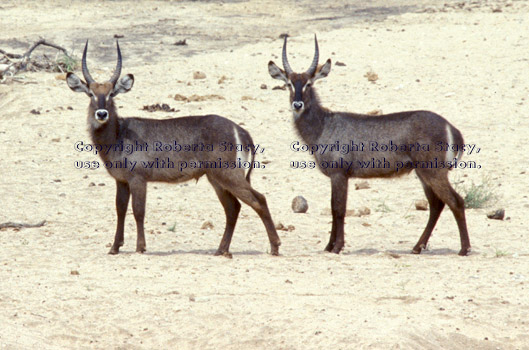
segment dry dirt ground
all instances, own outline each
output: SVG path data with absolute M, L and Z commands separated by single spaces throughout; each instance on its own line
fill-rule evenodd
M 60 73 L 28 72 L 0 84 L 0 222 L 46 223 L 40 228 L 0 229 L 0 349 L 529 349 L 529 219 L 527 134 L 529 130 L 529 6 L 523 1 L 444 1 L 395 1 L 390 8 L 381 1 L 355 2 L 273 1 L 179 2 L 157 1 L 4 1 L 0 3 L 0 48 L 20 54 L 41 37 L 65 47 L 79 57 L 85 40 L 90 38 L 89 65 L 95 79 L 108 79 L 115 65 L 114 35 L 122 36 L 123 73 L 133 73 L 137 81 L 131 93 L 117 97 L 120 115 L 162 118 L 211 113 L 221 114 L 244 126 L 265 150 L 258 159 L 269 161 L 265 169 L 255 169 L 251 184 L 266 196 L 275 222 L 295 229 L 279 232 L 282 240 L 281 257 L 271 257 L 263 224 L 249 207 L 243 206 L 231 247 L 233 259 L 213 256 L 223 232 L 225 214 L 207 180 L 175 185 L 149 184 L 146 217 L 147 253 L 135 254 L 135 226 L 130 207 L 126 222 L 125 244 L 119 256 L 106 255 L 115 232 L 114 182 L 104 169 L 78 170 L 73 162 L 99 160 L 95 155 L 74 150 L 75 141 L 90 142 L 86 128 L 87 96 L 71 92 Z M 316 170 L 290 170 L 290 160 L 311 160 L 310 156 L 289 150 L 296 139 L 286 91 L 271 89 L 279 84 L 266 72 L 269 59 L 280 63 L 282 33 L 290 34 L 289 59 L 294 70 L 306 70 L 313 56 L 313 32 L 318 34 L 322 62 L 330 56 L 335 64 L 328 78 L 316 83 L 323 104 L 331 109 L 361 112 L 427 109 L 443 115 L 463 132 L 466 142 L 477 145 L 482 151 L 464 157 L 482 168 L 453 170 L 450 180 L 462 190 L 485 181 L 497 197 L 487 208 L 466 210 L 473 254 L 459 258 L 459 239 L 454 218 L 446 209 L 431 239 L 429 250 L 418 256 L 409 253 L 426 224 L 428 212 L 415 210 L 414 203 L 425 196 L 414 173 L 403 178 L 369 181 L 370 189 L 354 190 L 355 179 L 350 181 L 348 209 L 371 208 L 370 216 L 346 217 L 346 247 L 340 256 L 322 252 L 330 231 L 330 181 Z M 296 195 L 303 195 L 310 205 L 307 214 L 294 214 L 289 206 Z M 166 102 L 177 112 L 146 112 L 143 105 Z M 486 219 L 486 211 L 505 207 L 504 221 Z M 190 102 L 174 100 L 175 95 L 219 96 Z M 54 49 L 38 48 L 34 55 L 55 56 Z M 379 75 L 375 83 L 367 80 L 368 71 Z M 204 72 L 206 79 L 192 79 L 195 71 Z M 209 220 L 214 228 L 200 229 Z M 173 45 L 186 38 L 186 46 Z

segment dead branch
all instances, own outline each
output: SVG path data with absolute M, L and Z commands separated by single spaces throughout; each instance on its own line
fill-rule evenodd
M 24 56 L 19 54 L 15 54 L 9 53 L 7 52 L 2 49 L 0 49 L 0 53 L 4 55 L 9 58 L 17 58 L 15 59 L 21 58 Z
M 31 54 L 35 49 L 37 47 L 40 45 L 48 46 L 54 48 L 63 52 L 66 56 L 70 58 L 70 57 L 67 52 L 63 47 L 50 43 L 43 39 L 41 39 L 35 43 L 23 56 L 29 59 L 29 58 Z
M 10 222 L 2 223 L 0 225 L 0 229 L 9 228 L 28 228 L 41 227 L 45 225 L 46 221 L 44 220 L 35 224 L 19 223 Z
M 36 48 L 41 45 L 51 47 L 56 49 L 62 51 L 67 58 L 71 59 L 70 55 L 68 54 L 67 50 L 60 46 L 49 42 L 44 39 L 40 39 L 31 46 L 23 55 L 6 52 L 5 50 L 0 49 L 0 54 L 4 55 L 4 60 L 0 59 L 0 82 L 3 82 L 5 80 L 5 76 L 9 74 L 9 75 L 13 76 L 19 72 L 26 70 L 27 66 L 30 61 L 31 55 Z M 39 65 L 35 63 L 32 64 L 38 67 Z

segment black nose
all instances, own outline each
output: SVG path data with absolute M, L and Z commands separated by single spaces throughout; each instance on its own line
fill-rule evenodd
M 97 110 L 96 113 L 96 118 L 102 120 L 103 120 L 108 118 L 108 111 L 106 110 Z
M 302 101 L 294 101 L 292 105 L 295 110 L 299 110 L 299 109 L 303 108 L 304 104 Z

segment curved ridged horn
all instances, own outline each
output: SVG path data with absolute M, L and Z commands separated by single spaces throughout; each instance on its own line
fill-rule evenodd
M 122 64 L 122 59 L 119 44 L 117 40 L 116 41 L 118 58 L 117 59 L 117 64 L 113 75 L 109 81 L 114 85 L 115 85 L 120 76 L 121 72 Z
M 283 66 L 287 75 L 289 75 L 293 73 L 293 71 L 288 62 L 287 56 L 287 52 L 286 48 L 287 44 L 287 36 L 285 35 L 283 48 L 282 55 L 282 60 Z
M 309 68 L 306 73 L 310 76 L 312 76 L 315 72 L 317 68 L 319 57 L 319 51 L 317 39 L 316 34 L 315 35 L 315 52 L 313 60 L 310 67 Z
M 93 84 L 95 81 L 91 76 L 88 70 L 86 61 L 87 49 L 88 45 L 88 41 L 87 39 L 85 46 L 82 59 L 82 72 L 86 82 L 89 86 L 92 82 Z

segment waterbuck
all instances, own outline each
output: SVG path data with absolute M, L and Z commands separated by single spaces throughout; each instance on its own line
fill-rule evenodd
M 109 173 L 117 182 L 116 204 L 118 221 L 114 242 L 108 254 L 117 254 L 124 241 L 124 223 L 130 195 L 132 198 L 132 206 L 137 228 L 137 240 L 136 251 L 142 254 L 146 249 L 144 226 L 147 181 L 155 181 L 177 183 L 206 176 L 213 187 L 225 211 L 226 219 L 225 230 L 216 255 L 230 256 L 229 247 L 240 209 L 240 200 L 252 207 L 264 223 L 271 246 L 271 254 L 278 255 L 278 249 L 281 243 L 275 228 L 264 196 L 250 186 L 250 174 L 254 164 L 255 146 L 248 132 L 228 119 L 217 115 L 191 116 L 171 119 L 119 118 L 117 112 L 114 99 L 119 93 L 126 93 L 132 88 L 134 81 L 133 74 L 127 74 L 120 79 L 122 61 L 120 49 L 117 42 L 117 65 L 111 79 L 104 83 L 98 83 L 91 76 L 87 67 L 86 59 L 88 40 L 84 49 L 82 60 L 82 70 L 85 82 L 72 73 L 68 73 L 66 80 L 68 85 L 73 91 L 86 93 L 90 98 L 88 110 L 88 121 L 89 131 L 93 144 L 103 151 L 99 153 Z M 246 176 L 245 170 L 250 164 Z
M 311 150 L 319 150 L 314 153 L 320 170 L 331 179 L 332 228 L 329 242 L 325 249 L 338 254 L 344 246 L 344 219 L 346 208 L 348 181 L 350 177 L 366 178 L 399 176 L 408 173 L 414 169 L 422 184 L 430 207 L 428 223 L 412 252 L 418 254 L 425 248 L 432 232 L 446 203 L 451 210 L 459 228 L 461 247 L 459 255 L 466 255 L 471 250 L 465 217 L 464 199 L 451 187 L 448 178 L 448 171 L 455 167 L 464 150 L 464 142 L 460 131 L 439 115 L 428 111 L 411 111 L 375 116 L 331 111 L 321 106 L 313 85 L 315 81 L 328 75 L 331 69 L 331 59 L 327 60 L 325 64 L 318 66 L 319 52 L 317 40 L 315 35 L 315 53 L 312 63 L 307 71 L 299 74 L 292 71 L 287 58 L 287 40 L 285 36 L 282 54 L 283 71 L 271 60 L 267 66 L 271 76 L 286 83 L 290 91 L 290 100 L 296 129 L 299 135 Z

